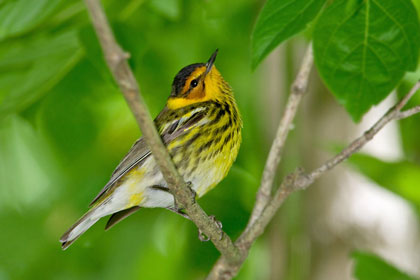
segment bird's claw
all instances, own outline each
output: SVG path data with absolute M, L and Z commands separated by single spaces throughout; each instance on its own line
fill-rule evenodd
M 206 242 L 210 240 L 211 239 L 207 236 L 199 229 L 198 236 L 199 240 L 203 242 Z M 221 230 L 223 225 L 222 225 L 221 221 L 217 220 L 214 215 L 212 215 L 208 217 L 215 223 L 217 227 Z M 223 238 L 223 231 L 221 231 L 219 241 Z
M 193 185 L 191 181 L 187 181 L 189 182 L 186 182 L 187 187 L 189 188 L 192 194 L 192 196 L 195 204 L 196 200 L 197 192 L 193 189 Z
M 209 236 L 208 238 L 199 228 L 198 233 L 198 237 L 201 242 L 206 242 L 210 240 Z

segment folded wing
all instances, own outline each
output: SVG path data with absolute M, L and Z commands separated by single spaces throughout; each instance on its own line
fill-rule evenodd
M 141 166 L 147 158 L 151 155 L 151 151 L 143 138 L 139 138 L 133 145 L 126 156 L 122 160 L 112 174 L 110 180 L 93 200 L 90 204 L 91 207 L 94 204 L 117 185 L 116 183 L 128 172 L 135 167 Z M 206 117 L 208 109 L 205 107 L 200 107 L 180 115 L 169 122 L 164 123 L 164 125 L 158 125 L 158 131 L 160 131 L 162 140 L 166 145 L 178 137 L 184 134 L 188 130 L 196 126 L 199 126 L 206 123 Z M 156 117 L 155 123 L 160 124 L 162 119 L 167 119 L 167 115 L 169 111 L 165 108 L 157 118 Z

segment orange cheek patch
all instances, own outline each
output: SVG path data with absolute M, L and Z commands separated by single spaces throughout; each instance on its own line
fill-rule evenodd
M 187 96 L 186 99 L 203 99 L 201 98 L 205 97 L 205 93 L 202 82 L 200 82 L 198 86 L 195 88 L 193 88 Z
M 185 82 L 184 86 L 182 90 L 182 93 L 184 93 L 188 91 L 189 90 L 191 81 L 195 79 L 201 75 L 206 69 L 206 67 L 204 66 L 200 67 L 199 67 L 192 72 L 190 76 L 189 76 Z

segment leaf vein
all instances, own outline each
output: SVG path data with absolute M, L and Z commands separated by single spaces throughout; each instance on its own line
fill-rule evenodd
M 413 51 L 411 47 L 410 42 L 404 28 L 401 23 L 400 23 L 390 14 L 388 12 L 385 8 L 376 1 L 374 0 L 371 1 L 376 4 L 379 9 L 392 21 L 397 25 L 403 34 L 403 35 L 410 50 L 409 57 L 410 55 L 410 60 L 413 60 L 414 58 Z
M 346 59 L 354 53 L 357 49 L 363 45 L 363 43 L 360 43 L 358 44 L 352 49 L 341 59 L 339 63 L 336 63 L 334 68 L 333 69 L 332 76 L 335 76 L 337 70 L 339 66 L 341 66 Z
M 323 53 L 322 56 L 322 61 L 326 60 L 325 59 L 326 53 L 327 55 L 328 48 L 331 43 L 332 39 L 338 31 L 342 25 L 346 23 L 357 11 L 363 4 L 362 2 L 357 9 L 355 9 L 353 13 L 352 13 L 341 22 L 340 22 L 334 30 L 333 32 L 328 39 L 327 43 L 325 44 L 325 48 Z

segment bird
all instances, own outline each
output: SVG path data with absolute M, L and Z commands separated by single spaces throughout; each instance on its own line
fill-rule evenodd
M 238 154 L 241 141 L 242 120 L 231 88 L 214 65 L 218 51 L 217 48 L 206 63 L 194 63 L 183 68 L 178 72 L 173 81 L 170 95 L 167 100 L 165 106 L 155 119 L 154 123 L 179 173 L 192 189 L 198 199 L 216 186 L 228 173 Z M 188 218 L 187 214 L 178 208 L 165 180 L 144 138 L 139 138 L 113 172 L 109 181 L 92 201 L 89 210 L 73 225 L 60 238 L 62 249 L 66 249 L 102 217 L 111 215 L 105 227 L 106 231 L 125 218 L 142 208 L 165 208 Z

